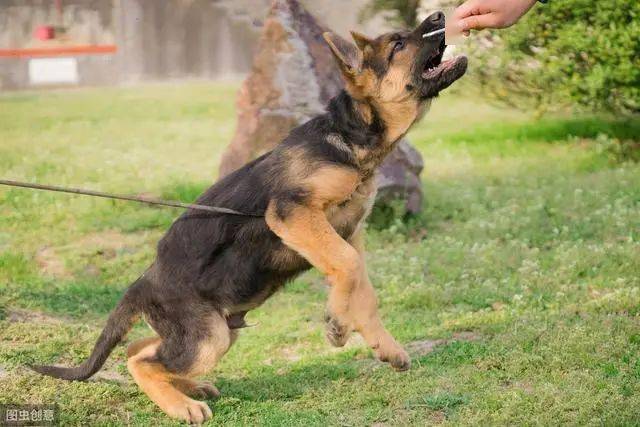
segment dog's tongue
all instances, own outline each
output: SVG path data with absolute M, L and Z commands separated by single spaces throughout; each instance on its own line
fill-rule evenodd
M 454 63 L 454 58 L 444 61 L 442 61 L 439 65 L 435 67 L 425 71 L 422 75 L 423 79 L 427 79 L 436 78 L 451 67 Z

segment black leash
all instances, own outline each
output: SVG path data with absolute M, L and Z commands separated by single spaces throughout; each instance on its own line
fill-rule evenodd
M 8 180 L 0 180 L 0 185 L 40 190 L 73 194 L 119 200 L 130 201 L 152 205 L 158 205 L 179 208 L 197 210 L 220 214 L 260 218 L 265 215 L 243 213 L 227 208 L 185 203 L 174 201 L 168 201 L 140 196 L 132 196 L 111 194 L 102 192 L 73 188 L 67 188 L 58 186 L 34 184 Z

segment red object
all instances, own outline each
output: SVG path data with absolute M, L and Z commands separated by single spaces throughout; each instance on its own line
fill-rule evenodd
M 35 29 L 34 33 L 34 37 L 42 41 L 50 40 L 55 38 L 55 30 L 53 26 L 40 26 Z
M 113 45 L 81 45 L 77 46 L 66 46 L 39 48 L 13 49 L 0 49 L 0 58 L 5 57 L 18 58 L 41 57 L 72 56 L 90 55 L 111 54 L 115 54 L 117 51 L 117 46 Z

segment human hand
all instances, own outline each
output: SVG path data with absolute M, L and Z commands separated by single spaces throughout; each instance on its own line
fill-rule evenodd
M 468 0 L 454 11 L 453 16 L 453 23 L 457 29 L 467 35 L 473 30 L 481 30 L 487 28 L 505 28 L 513 25 L 525 14 L 531 9 L 537 0 Z

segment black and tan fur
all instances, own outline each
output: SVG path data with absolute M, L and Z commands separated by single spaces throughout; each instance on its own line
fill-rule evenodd
M 257 307 L 288 281 L 313 266 L 326 275 L 330 286 L 327 309 L 327 337 L 333 345 L 343 346 L 353 330 L 361 334 L 380 360 L 387 361 L 398 371 L 410 368 L 409 356 L 384 327 L 378 315 L 376 297 L 366 271 L 363 242 L 363 223 L 375 198 L 374 171 L 399 140 L 424 113 L 431 99 L 465 73 L 467 59 L 459 58 L 441 63 L 444 41 L 441 37 L 424 40 L 422 34 L 444 26 L 443 14 L 434 14 L 413 32 L 390 33 L 373 40 L 354 33 L 355 45 L 327 32 L 325 38 L 336 57 L 346 83 L 346 90 L 330 102 L 326 113 L 293 130 L 278 147 L 215 184 L 198 199 L 199 204 L 222 206 L 244 212 L 264 213 L 263 219 L 188 211 L 177 220 L 159 243 L 156 261 L 127 291 L 109 319 L 89 359 L 75 368 L 44 366 L 33 367 L 37 372 L 69 380 L 85 380 L 100 369 L 110 352 L 142 315 L 158 336 L 132 343 L 128 349 L 128 367 L 137 385 L 169 416 L 200 424 L 212 415 L 207 404 L 192 397 L 214 397 L 219 392 L 212 386 L 192 379 L 211 370 L 232 345 L 248 311 Z

